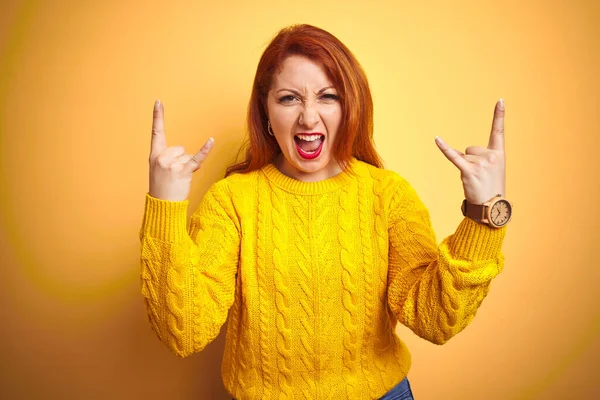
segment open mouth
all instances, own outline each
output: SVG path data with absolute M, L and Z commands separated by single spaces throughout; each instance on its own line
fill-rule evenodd
M 313 159 L 319 156 L 323 147 L 323 144 L 325 140 L 325 135 L 319 134 L 312 134 L 308 135 L 295 135 L 294 139 L 298 153 L 305 159 Z

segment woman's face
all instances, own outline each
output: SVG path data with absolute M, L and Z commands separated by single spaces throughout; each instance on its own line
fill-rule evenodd
M 268 94 L 267 108 L 272 130 L 282 152 L 275 158 L 274 163 L 282 173 L 298 180 L 311 182 L 323 180 L 338 174 L 342 170 L 333 158 L 332 149 L 341 120 L 342 108 L 335 89 L 321 66 L 302 56 L 294 55 L 289 57 L 283 62 L 281 72 L 274 75 L 271 87 Z

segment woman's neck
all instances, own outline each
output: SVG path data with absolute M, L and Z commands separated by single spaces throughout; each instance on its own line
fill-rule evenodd
M 305 172 L 298 169 L 289 163 L 282 153 L 279 153 L 273 161 L 274 166 L 283 174 L 293 179 L 304 182 L 319 182 L 333 177 L 344 171 L 334 159 L 327 165 L 319 170 L 314 172 Z

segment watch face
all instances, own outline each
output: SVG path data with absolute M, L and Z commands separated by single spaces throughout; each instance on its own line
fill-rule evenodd
M 492 223 L 497 226 L 502 226 L 506 224 L 510 219 L 512 210 L 509 202 L 505 200 L 500 200 L 494 204 L 490 211 L 490 218 Z

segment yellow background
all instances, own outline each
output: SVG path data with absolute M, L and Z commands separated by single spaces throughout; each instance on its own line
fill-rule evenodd
M 438 241 L 453 233 L 461 219 L 460 206 L 463 196 L 459 170 L 445 158 L 433 141 L 436 134 L 461 151 L 470 145 L 487 146 L 495 102 L 502 96 L 506 104 L 507 197 L 514 203 L 514 215 L 503 246 L 506 263 L 472 324 L 443 347 L 422 340 L 402 325 L 396 330 L 414 355 L 409 377 L 416 399 L 589 399 L 600 395 L 597 366 L 600 349 L 598 229 L 600 105 L 600 7 L 598 1 L 489 1 L 417 2 L 277 1 L 259 2 L 128 2 L 16 1 L 0 5 L 0 300 L 2 305 L 0 397 L 31 399 L 227 399 L 219 374 L 225 331 L 202 352 L 183 360 L 171 355 L 149 328 L 140 293 L 138 235 L 148 183 L 148 159 L 153 100 L 160 98 L 164 102 L 168 145 L 184 145 L 188 153 L 195 153 L 210 135 L 217 141 L 204 166 L 194 175 L 189 213 L 193 211 L 208 186 L 222 176 L 242 141 L 247 103 L 258 59 L 273 35 L 287 24 L 307 22 L 332 32 L 354 52 L 366 71 L 374 97 L 376 145 L 387 165 L 410 181 L 430 210 Z

